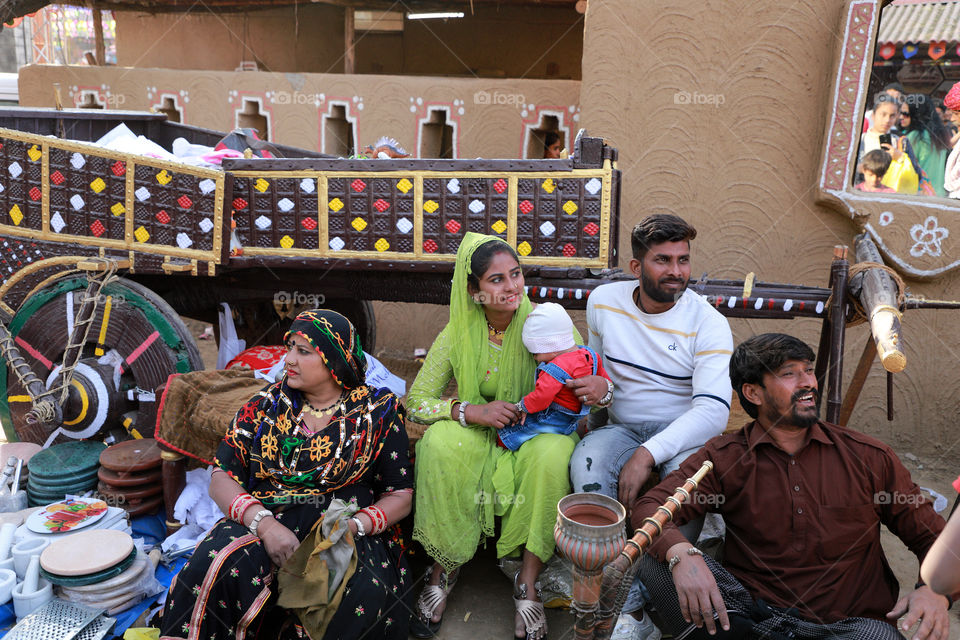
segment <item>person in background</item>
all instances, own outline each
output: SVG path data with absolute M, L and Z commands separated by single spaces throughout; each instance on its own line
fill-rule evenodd
M 905 95 L 903 87 L 900 83 L 894 82 L 885 85 L 882 92 L 888 95 L 895 100 L 898 104 L 903 102 Z M 873 125 L 873 118 L 874 108 L 866 111 L 862 128 L 862 133 L 867 132 Z M 878 94 L 874 95 L 874 104 L 876 100 Z
M 906 131 L 910 124 L 911 116 L 909 104 L 905 102 L 901 104 L 899 117 L 895 126 L 895 130 L 902 135 L 905 135 Z
M 883 177 L 884 184 L 895 189 L 898 193 L 917 194 L 923 179 L 922 170 L 907 139 L 891 132 L 899 116 L 901 103 L 885 92 L 877 96 L 873 113 L 873 123 L 870 129 L 861 135 L 858 164 L 862 161 L 862 156 L 874 149 L 881 149 L 890 154 L 892 160 L 887 172 Z M 861 166 L 858 173 L 862 173 Z
M 864 180 L 856 185 L 855 188 L 862 191 L 871 192 L 887 192 L 894 193 L 897 191 L 882 184 L 881 180 L 891 164 L 891 156 L 885 151 L 879 149 L 875 149 L 864 155 L 861 164 Z
M 907 99 L 906 104 L 901 105 L 900 132 L 905 135 L 914 151 L 917 159 L 937 196 L 946 197 L 947 193 L 944 186 L 947 157 L 952 147 L 950 133 L 935 109 L 931 97 L 921 94 L 911 94 Z M 903 115 L 906 110 L 907 116 Z
M 951 137 L 953 148 L 948 157 L 945 173 L 944 188 L 950 198 L 960 198 L 960 130 Z M 944 104 L 949 120 L 955 125 L 960 126 L 960 82 L 957 82 L 950 90 L 944 98 Z
M 562 149 L 562 145 L 560 137 L 558 133 L 554 131 L 547 131 L 544 135 L 544 150 L 543 159 L 560 159 Z

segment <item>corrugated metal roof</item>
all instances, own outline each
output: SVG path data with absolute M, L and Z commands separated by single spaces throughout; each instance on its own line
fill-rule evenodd
M 886 7 L 882 14 L 878 37 L 878 42 L 900 44 L 908 42 L 917 43 L 926 43 L 944 40 L 948 43 L 960 41 L 960 2 L 933 2 L 901 4 L 894 3 Z

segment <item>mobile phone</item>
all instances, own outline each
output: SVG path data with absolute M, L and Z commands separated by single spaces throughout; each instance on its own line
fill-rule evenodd
M 881 146 L 885 144 L 892 145 L 892 138 L 891 134 L 887 133 L 888 134 L 883 134 L 879 135 L 879 142 Z

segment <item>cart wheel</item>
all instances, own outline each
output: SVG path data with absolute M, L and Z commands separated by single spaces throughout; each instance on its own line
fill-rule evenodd
M 62 433 L 57 440 L 103 437 L 113 430 L 125 431 L 135 436 L 152 437 L 156 420 L 155 391 L 171 374 L 203 369 L 203 362 L 193 338 L 179 317 L 165 301 L 142 285 L 121 278 L 103 288 L 79 362 L 74 371 L 63 413 Z M 49 389 L 59 384 L 62 361 L 75 316 L 88 285 L 85 277 L 66 277 L 36 292 L 23 302 L 10 325 L 10 331 L 25 360 Z M 28 428 L 25 417 L 32 405 L 24 388 L 8 367 L 0 367 L 0 390 L 7 403 L 0 402 L 0 416 L 7 439 L 42 442 L 46 435 Z

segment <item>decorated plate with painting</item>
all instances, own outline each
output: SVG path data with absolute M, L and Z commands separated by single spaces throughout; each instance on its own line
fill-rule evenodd
M 38 533 L 60 533 L 75 530 L 86 527 L 100 520 L 107 513 L 108 505 L 102 500 L 91 498 L 68 498 L 39 509 L 28 517 L 25 524 L 29 530 Z

